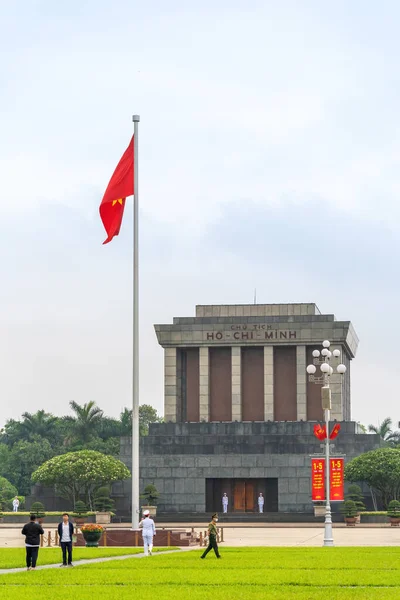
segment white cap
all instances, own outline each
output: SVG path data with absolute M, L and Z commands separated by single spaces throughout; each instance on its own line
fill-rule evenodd
M 143 513 L 143 516 L 147 516 L 151 513 L 150 512 L 149 510 L 145 510 Z

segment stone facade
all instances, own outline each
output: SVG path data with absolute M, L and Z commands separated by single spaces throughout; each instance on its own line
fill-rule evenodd
M 323 340 L 330 339 L 333 348 L 339 349 L 347 369 L 345 376 L 333 375 L 331 379 L 332 403 L 332 419 L 350 420 L 350 361 L 356 354 L 358 340 L 350 321 L 337 321 L 332 314 L 322 315 L 315 304 L 290 304 L 268 305 L 196 306 L 196 317 L 175 317 L 172 324 L 155 325 L 157 338 L 165 353 L 165 420 L 172 422 L 188 421 L 185 402 L 200 409 L 190 410 L 189 414 L 198 414 L 201 422 L 213 420 L 211 407 L 213 402 L 210 392 L 211 349 L 216 348 L 231 348 L 231 354 L 231 405 L 230 410 L 218 410 L 218 414 L 227 414 L 223 420 L 243 421 L 243 404 L 246 400 L 242 394 L 242 379 L 241 354 L 247 348 L 264 348 L 264 420 L 316 420 L 315 410 L 311 410 L 306 375 L 307 353 L 310 348 L 320 347 Z M 197 390 L 186 388 L 186 351 L 193 348 L 198 349 L 199 384 Z M 227 370 L 222 374 L 222 353 L 220 359 L 216 358 L 216 370 L 221 369 L 221 376 L 227 377 Z M 294 368 L 290 367 L 291 356 L 290 348 L 296 351 Z M 275 358 L 279 361 L 279 368 L 274 364 Z M 282 349 L 287 349 L 286 356 Z M 226 396 L 225 403 L 230 401 Z M 254 397 L 246 402 L 254 401 Z
M 159 510 L 160 514 L 193 513 L 202 514 L 206 512 L 206 492 L 206 480 L 216 478 L 259 479 L 278 478 L 278 512 L 312 513 L 313 507 L 311 499 L 311 455 L 323 452 L 320 443 L 313 435 L 313 424 L 306 422 L 280 423 L 265 423 L 169 423 L 150 425 L 150 435 L 141 440 L 140 485 L 142 490 L 147 483 L 154 483 L 160 493 Z M 346 462 L 359 454 L 380 447 L 379 435 L 357 433 L 357 424 L 353 422 L 341 422 L 341 433 L 331 446 L 334 456 L 345 456 Z M 131 438 L 122 438 L 121 458 L 129 468 L 131 464 Z M 221 510 L 221 506 L 214 506 L 211 510 Z M 129 492 L 129 483 L 125 489 Z
M 323 449 L 313 434 L 314 423 L 322 419 L 321 386 L 310 382 L 305 367 L 313 360 L 312 349 L 321 348 L 323 340 L 330 339 L 332 348 L 341 350 L 341 361 L 348 367 L 345 376 L 332 375 L 330 380 L 332 396 L 331 420 L 341 422 L 341 432 L 332 445 L 333 456 L 344 456 L 347 461 L 363 452 L 379 447 L 380 437 L 359 433 L 357 424 L 350 421 L 350 361 L 355 357 L 358 340 L 350 321 L 337 321 L 332 314 L 322 315 L 315 304 L 196 306 L 196 317 L 174 318 L 172 324 L 155 325 L 157 338 L 165 353 L 165 423 L 151 425 L 149 435 L 140 441 L 140 489 L 153 482 L 160 492 L 159 513 L 166 515 L 199 515 L 220 509 L 220 491 L 229 489 L 234 498 L 235 512 L 256 512 L 256 498 L 260 492 L 265 493 L 267 511 L 279 513 L 312 513 L 311 488 L 311 455 L 322 455 Z M 115 487 L 113 492 L 120 496 L 118 509 L 128 514 L 129 482 Z M 121 441 L 121 459 L 131 468 L 131 440 L 125 437 Z

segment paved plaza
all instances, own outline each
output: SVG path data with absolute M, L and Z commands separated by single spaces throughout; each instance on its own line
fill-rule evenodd
M 223 525 L 223 533 L 224 541 L 222 546 L 292 546 L 315 547 L 322 546 L 324 533 L 323 524 L 309 524 L 301 526 L 297 524 L 269 524 L 268 526 L 255 524 L 235 524 Z M 336 546 L 400 546 L 400 529 L 389 525 L 360 525 L 354 528 L 347 527 L 341 524 L 335 524 L 333 530 L 334 542 Z M 21 533 L 22 526 L 18 527 L 4 526 L 0 527 L 0 547 L 16 548 L 24 546 L 24 539 Z M 190 523 L 184 524 L 180 523 L 175 526 L 180 529 L 193 527 L 196 532 L 204 532 L 207 527 L 205 523 Z M 44 526 L 47 540 L 47 532 L 55 530 L 55 524 L 50 524 L 48 527 Z M 175 524 L 157 524 L 158 528 L 165 527 L 169 529 L 174 528 Z M 119 528 L 111 525 L 110 529 Z

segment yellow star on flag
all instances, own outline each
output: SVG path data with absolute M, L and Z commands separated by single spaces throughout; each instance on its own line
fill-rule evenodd
M 114 200 L 112 201 L 112 205 L 113 207 L 116 203 L 120 203 L 122 205 L 123 202 L 122 199 L 117 199 L 119 200 Z

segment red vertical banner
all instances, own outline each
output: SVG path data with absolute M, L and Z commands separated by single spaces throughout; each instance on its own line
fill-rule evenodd
M 311 479 L 312 487 L 312 501 L 318 501 L 325 500 L 325 458 L 313 458 L 311 461 L 312 475 Z
M 344 501 L 344 458 L 331 458 L 330 461 L 330 501 Z

